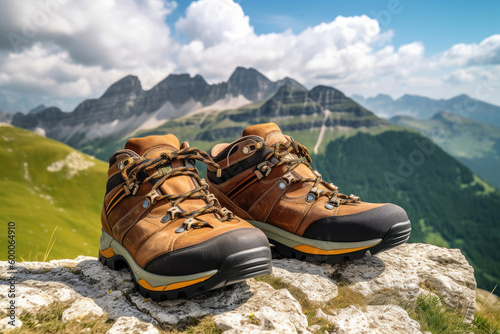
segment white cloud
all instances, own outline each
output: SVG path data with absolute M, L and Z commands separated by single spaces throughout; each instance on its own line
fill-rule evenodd
M 139 75 L 144 88 L 149 88 L 174 71 L 202 75 L 210 82 L 219 82 L 227 79 L 236 66 L 254 67 L 273 80 L 289 76 L 310 87 L 319 84 L 334 86 L 348 94 L 358 93 L 367 96 L 385 92 L 394 96 L 407 93 L 426 95 L 433 97 L 448 97 L 452 94 L 469 93 L 480 80 L 499 80 L 500 48 L 500 35 L 493 35 L 476 44 L 457 44 L 441 54 L 427 56 L 423 42 L 413 42 L 395 48 L 391 41 L 394 32 L 382 29 L 378 21 L 367 16 L 337 17 L 332 22 L 323 22 L 294 34 L 291 29 L 277 33 L 257 34 L 240 5 L 231 0 L 202 0 L 191 3 L 182 17 L 175 23 L 176 31 L 188 38 L 184 45 L 173 36 L 166 22 L 168 16 L 176 7 L 176 3 L 157 0 L 103 0 L 90 2 L 62 0 L 8 0 L 0 3 L 0 89 L 54 96 L 53 99 L 99 97 L 109 85 L 127 74 Z M 8 37 L 14 34 L 20 37 L 14 47 Z
M 127 0 L 120 1 L 106 0 L 95 1 L 39 0 L 11 1 L 1 3 L 2 19 L 0 26 L 0 35 L 5 37 L 0 43 L 0 50 L 7 54 L 0 63 L 0 87 L 15 91 L 58 96 L 83 97 L 100 94 L 111 84 L 123 76 L 132 73 L 142 76 L 144 86 L 151 86 L 174 69 L 173 55 L 177 51 L 178 45 L 171 37 L 170 30 L 165 21 L 167 15 L 176 7 L 175 2 L 170 3 L 157 0 L 145 0 L 141 1 Z
M 255 34 L 238 4 L 233 4 L 229 10 L 219 12 L 220 17 L 215 20 L 205 20 L 203 14 L 197 15 L 193 13 L 211 13 L 221 6 L 221 2 L 216 0 L 202 0 L 189 5 L 186 18 L 181 18 L 177 26 L 182 29 L 186 27 L 194 27 L 189 30 L 190 42 L 181 48 L 178 58 L 178 66 L 192 74 L 200 73 L 213 82 L 225 80 L 236 66 L 254 67 L 261 71 L 272 79 L 279 79 L 285 76 L 290 76 L 309 86 L 320 84 L 339 85 L 369 80 L 377 76 L 396 73 L 394 69 L 413 66 L 423 57 L 424 46 L 420 43 L 412 43 L 395 50 L 392 46 L 380 47 L 390 41 L 393 31 L 381 31 L 378 21 L 365 16 L 345 17 L 339 16 L 332 21 L 308 28 L 298 34 L 294 34 L 289 30 L 281 33 Z M 220 25 L 218 21 L 224 20 L 223 13 L 227 14 L 229 23 L 234 10 L 240 16 L 239 25 L 228 24 Z M 214 31 L 219 31 L 219 38 L 216 44 L 211 40 L 207 41 L 205 31 L 212 37 Z M 225 38 L 231 31 L 244 31 L 238 38 Z M 195 31 L 202 32 L 195 35 Z
M 459 84 L 468 82 L 472 82 L 477 79 L 475 75 L 469 71 L 465 69 L 458 69 L 444 76 L 444 78 L 447 81 L 451 83 L 457 83 Z
M 253 28 L 249 23 L 249 17 L 245 15 L 241 6 L 235 3 L 231 0 L 205 0 L 194 2 L 186 9 L 186 17 L 179 19 L 176 24 L 176 28 L 187 36 L 193 41 L 199 41 L 203 43 L 204 47 L 210 47 L 222 42 L 232 42 L 244 38 L 253 34 Z
M 461 66 L 483 64 L 500 64 L 500 33 L 486 38 L 478 44 L 473 43 L 469 44 L 460 43 L 453 46 L 442 54 L 440 60 L 442 65 L 446 66 L 455 65 Z
M 119 2 L 111 0 L 89 1 L 47 0 L 26 0 L 21 2 L 10 0 L 3 4 L 3 16 L 11 18 L 3 24 L 2 31 L 6 31 L 5 38 L 12 40 L 21 40 L 21 43 L 1 43 L 3 48 L 18 52 L 37 43 L 59 47 L 68 52 L 73 61 L 86 65 L 100 65 L 104 67 L 122 66 L 132 68 L 145 62 L 158 61 L 163 57 L 175 51 L 176 43 L 171 40 L 169 27 L 165 24 L 165 18 L 176 5 L 166 4 L 159 0 L 147 0 L 138 2 L 131 0 L 123 0 Z

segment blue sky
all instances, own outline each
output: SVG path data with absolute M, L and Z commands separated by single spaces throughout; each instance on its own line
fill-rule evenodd
M 500 1 L 466 1 L 392 0 L 388 1 L 210 0 L 187 1 L 157 0 L 99 0 L 89 1 L 47 0 L 43 2 L 36 0 L 5 0 L 0 3 L 0 107 L 3 95 L 14 104 L 22 99 L 57 106 L 70 111 L 82 99 L 99 97 L 112 83 L 129 74 L 137 75 L 145 89 L 149 89 L 171 73 L 201 74 L 209 83 L 226 81 L 236 66 L 253 67 L 274 81 L 289 75 L 309 88 L 319 84 L 333 86 L 349 95 L 358 94 L 368 97 L 382 93 L 397 98 L 404 94 L 420 95 L 435 98 L 450 98 L 462 93 L 500 106 Z
M 390 29 L 394 31 L 393 43 L 396 47 L 416 41 L 424 41 L 427 53 L 432 54 L 444 51 L 456 43 L 472 43 L 480 41 L 489 36 L 500 33 L 500 1 L 488 0 L 466 1 L 467 0 L 445 1 L 415 0 L 401 0 L 396 2 L 402 10 L 397 14 L 391 14 L 389 20 L 380 22 L 383 29 Z M 322 22 L 329 22 L 339 15 L 346 16 L 353 16 L 366 15 L 372 18 L 382 17 L 382 11 L 388 11 L 388 1 L 372 0 L 342 1 L 336 0 L 318 1 L 288 0 L 242 0 L 236 1 L 250 18 L 250 24 L 253 25 L 257 34 L 263 34 L 273 32 L 280 32 L 290 28 L 296 34 L 308 27 L 314 26 Z M 178 6 L 168 19 L 173 27 L 177 18 L 183 15 L 191 1 L 178 1 Z

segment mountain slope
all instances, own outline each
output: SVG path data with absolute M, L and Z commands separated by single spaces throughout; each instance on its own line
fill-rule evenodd
M 144 91 L 138 78 L 130 75 L 111 85 L 105 93 L 98 99 L 92 99 L 84 101 L 77 106 L 72 113 L 64 113 L 56 108 L 48 108 L 38 113 L 26 115 L 17 113 L 12 120 L 13 125 L 30 130 L 43 133 L 48 137 L 64 142 L 76 148 L 84 147 L 91 142 L 103 142 L 110 139 L 118 139 L 138 129 L 144 129 L 155 128 L 170 119 L 182 116 L 203 108 L 209 108 L 217 110 L 238 107 L 247 103 L 267 98 L 278 90 L 282 85 L 289 85 L 299 88 L 303 88 L 299 83 L 289 78 L 274 82 L 270 80 L 255 70 L 238 67 L 231 76 L 227 82 L 216 84 L 209 84 L 199 75 L 192 77 L 188 74 L 172 74 L 148 91 Z
M 449 153 L 462 162 L 480 176 L 491 182 L 500 188 L 500 128 L 487 124 L 466 119 L 458 115 L 443 111 L 436 114 L 430 119 L 423 120 L 414 118 L 407 116 L 396 116 L 390 119 L 393 124 L 410 127 L 415 129 L 431 139 Z
M 100 209 L 105 188 L 107 166 L 104 162 L 86 156 L 63 144 L 28 131 L 3 124 L 0 128 L 0 169 L 0 199 L 1 203 L 0 220 L 5 223 L 11 221 L 16 222 L 16 245 L 17 259 L 42 259 L 52 233 L 57 225 L 58 227 L 54 235 L 55 243 L 49 258 L 73 258 L 79 255 L 96 256 L 100 231 Z M 0 239 L 6 240 L 6 229 L 2 229 Z M 0 259 L 6 259 L 7 253 L 2 252 Z
M 412 233 L 409 242 L 424 242 L 454 248 L 460 248 L 474 267 L 477 281 L 479 286 L 490 291 L 500 280 L 500 255 L 496 248 L 500 235 L 500 193 L 489 186 L 475 175 L 471 171 L 426 138 L 415 132 L 389 130 L 377 135 L 362 133 L 346 138 L 340 138 L 329 143 L 325 153 L 315 156 L 313 160 L 314 167 L 323 174 L 323 178 L 332 182 L 340 187 L 340 191 L 347 194 L 354 193 L 366 201 L 395 203 L 406 209 L 412 223 Z
M 231 141 L 238 137 L 245 127 L 259 123 L 272 121 L 278 123 L 283 130 L 289 132 L 298 140 L 309 146 L 311 152 L 323 152 L 329 141 L 340 136 L 346 136 L 358 131 L 379 132 L 391 125 L 388 121 L 379 118 L 347 97 L 342 92 L 330 87 L 318 86 L 309 91 L 291 86 L 283 86 L 268 100 L 247 105 L 239 108 L 219 111 L 206 111 L 171 120 L 158 128 L 135 132 L 135 136 L 142 136 L 167 133 L 182 134 L 182 140 L 188 140 L 192 146 L 208 149 L 220 141 Z M 124 145 L 127 138 L 123 138 L 115 141 L 109 141 L 103 144 L 85 146 L 85 151 L 105 160 L 115 151 Z
M 352 96 L 356 101 L 376 113 L 379 117 L 389 118 L 396 115 L 406 115 L 418 118 L 425 119 L 429 118 L 439 111 L 447 111 L 468 119 L 495 125 L 500 127 L 500 106 L 493 105 L 470 97 L 464 94 L 455 97 L 447 100 L 443 99 L 438 100 L 420 96 L 412 95 L 404 95 L 395 101 L 388 95 L 379 94 L 379 95 L 365 99 L 358 95 Z

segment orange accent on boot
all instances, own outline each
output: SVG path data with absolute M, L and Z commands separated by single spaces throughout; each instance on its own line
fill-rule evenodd
M 139 284 L 144 288 L 151 291 L 168 291 L 182 288 L 188 286 L 193 285 L 206 280 L 213 276 L 209 276 L 200 278 L 197 279 L 180 282 L 170 284 L 167 286 L 157 286 L 155 287 L 149 284 L 146 280 L 142 279 L 138 280 L 138 284 Z
M 103 256 L 107 258 L 110 258 L 116 255 L 112 247 L 110 247 L 104 250 L 99 249 L 99 253 Z
M 369 248 L 375 246 L 376 244 L 374 245 L 356 248 L 352 248 L 333 250 L 326 250 L 320 249 L 307 245 L 301 245 L 293 247 L 293 249 L 295 249 L 304 253 L 310 254 L 325 255 L 332 255 L 349 253 Z

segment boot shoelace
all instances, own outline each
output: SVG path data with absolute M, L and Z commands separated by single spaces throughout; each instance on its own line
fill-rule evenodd
M 188 160 L 192 159 L 200 161 L 217 169 L 217 174 L 220 175 L 220 168 L 218 164 L 214 162 L 206 152 L 196 148 L 189 147 L 177 151 L 167 152 L 161 154 L 158 158 L 150 159 L 142 157 L 138 159 L 130 158 L 126 160 L 121 171 L 127 187 L 129 188 L 134 196 L 140 185 L 149 182 L 153 185 L 151 191 L 146 195 L 152 204 L 163 199 L 170 201 L 171 205 L 162 219 L 162 223 L 171 222 L 179 218 L 187 218 L 181 227 L 175 231 L 178 233 L 187 230 L 205 227 L 210 227 L 209 223 L 196 219 L 198 216 L 209 213 L 217 214 L 220 221 L 226 221 L 234 218 L 234 214 L 226 208 L 221 207 L 218 201 L 213 194 L 209 193 L 207 182 L 199 177 L 198 170 L 194 167 L 180 167 L 172 168 L 170 164 L 174 160 Z M 179 175 L 190 176 L 195 178 L 200 185 L 185 193 L 181 194 L 162 194 L 158 188 L 168 179 Z M 204 199 L 209 203 L 197 210 L 189 211 L 182 210 L 178 205 L 186 199 Z M 154 171 L 150 176 L 148 171 Z
M 350 203 L 358 203 L 362 200 L 359 197 L 352 194 L 348 196 L 342 193 L 339 193 L 339 188 L 332 183 L 329 183 L 323 180 L 321 175 L 310 166 L 312 160 L 306 147 L 299 143 L 292 140 L 285 142 L 277 142 L 271 145 L 263 145 L 273 151 L 267 155 L 265 159 L 267 161 L 274 156 L 279 162 L 271 167 L 277 167 L 281 165 L 286 165 L 286 173 L 284 178 L 288 183 L 313 182 L 313 186 L 310 191 L 310 192 L 314 197 L 316 199 L 323 195 L 329 198 L 328 202 L 337 207 L 340 205 Z M 300 164 L 304 164 L 315 174 L 316 178 L 295 178 L 290 172 L 299 166 Z M 322 190 L 317 187 L 321 184 L 329 190 Z M 307 160 L 305 162 L 303 158 Z

